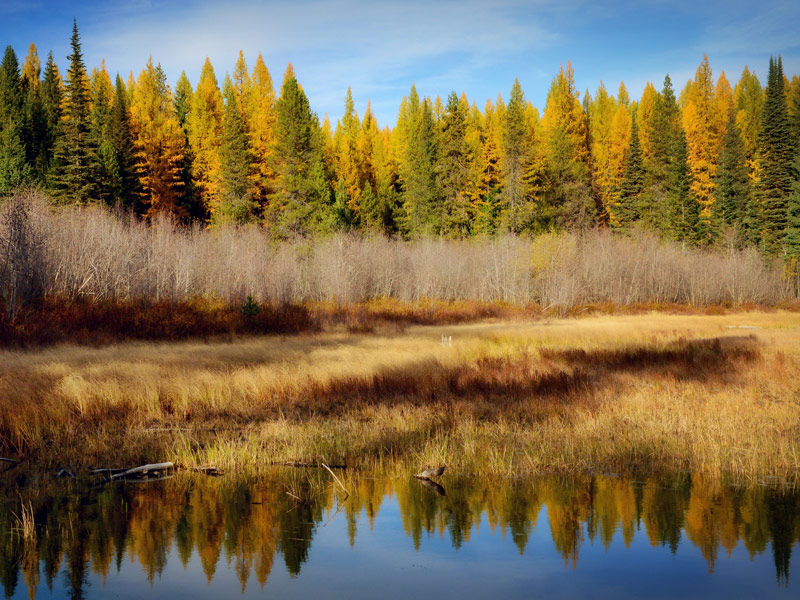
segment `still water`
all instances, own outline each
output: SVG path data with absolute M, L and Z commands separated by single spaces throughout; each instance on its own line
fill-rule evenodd
M 784 489 L 727 487 L 695 475 L 642 480 L 594 475 L 575 478 L 550 477 L 521 480 L 468 479 L 446 474 L 437 488 L 409 477 L 377 478 L 341 473 L 348 494 L 321 470 L 281 469 L 265 479 L 248 482 L 183 474 L 162 482 L 79 485 L 58 479 L 34 484 L 4 478 L 0 492 L 0 587 L 8 598 L 233 598 L 237 597 L 458 598 L 676 598 L 799 598 L 800 569 L 791 552 L 800 542 L 800 493 Z M 36 533 L 26 538 L 19 528 L 20 497 L 33 509 Z

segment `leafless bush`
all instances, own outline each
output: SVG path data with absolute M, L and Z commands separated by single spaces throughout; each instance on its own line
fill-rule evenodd
M 782 278 L 780 264 L 766 264 L 756 250 L 700 251 L 665 242 L 643 231 L 626 238 L 605 231 L 542 235 L 532 240 L 512 235 L 458 242 L 431 238 L 408 243 L 394 239 L 343 234 L 314 240 L 298 240 L 276 243 L 260 227 L 184 228 L 164 216 L 148 224 L 98 207 L 62 209 L 51 215 L 42 200 L 25 193 L 9 201 L 3 209 L 0 230 L 0 278 L 3 300 L 10 315 L 41 293 L 108 300 L 183 300 L 196 297 L 217 298 L 226 302 L 241 302 L 248 297 L 275 304 L 309 301 L 351 302 L 388 297 L 411 301 L 426 299 L 496 301 L 568 308 L 583 303 L 606 302 L 625 304 L 641 302 L 707 304 L 775 304 L 798 293 Z
M 24 306 L 42 295 L 47 282 L 45 239 L 48 217 L 48 212 L 34 192 L 23 192 L 8 199 L 0 209 L 0 292 L 7 318 L 13 320 Z

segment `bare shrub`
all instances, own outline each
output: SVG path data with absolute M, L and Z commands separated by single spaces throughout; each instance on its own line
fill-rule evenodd
M 148 223 L 99 207 L 67 208 L 51 214 L 43 200 L 30 193 L 17 196 L 4 205 L 0 222 L 0 279 L 3 302 L 10 317 L 31 300 L 42 295 L 117 301 L 179 301 L 203 298 L 239 305 L 248 297 L 277 306 L 308 301 L 357 302 L 385 298 L 414 302 L 429 300 L 504 302 L 517 305 L 535 304 L 565 309 L 586 303 L 683 303 L 699 306 L 715 304 L 775 304 L 798 295 L 778 264 L 766 263 L 755 249 L 738 250 L 731 246 L 721 252 L 686 248 L 641 231 L 627 237 L 601 230 L 572 234 L 547 234 L 531 239 L 511 235 L 458 241 L 428 238 L 413 242 L 345 233 L 313 240 L 299 239 L 276 243 L 259 227 L 184 228 L 165 216 Z
M 47 227 L 48 214 L 43 202 L 32 190 L 18 194 L 7 200 L 0 211 L 0 292 L 7 318 L 12 321 L 23 307 L 41 296 L 44 292 L 47 282 L 45 238 L 44 232 Z

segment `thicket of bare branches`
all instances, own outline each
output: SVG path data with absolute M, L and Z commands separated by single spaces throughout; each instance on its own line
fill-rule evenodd
M 643 233 L 629 239 L 598 230 L 580 234 L 549 234 L 532 239 L 511 236 L 461 241 L 427 239 L 413 242 L 342 234 L 322 239 L 275 242 L 260 228 L 185 229 L 164 217 L 147 224 L 102 208 L 71 208 L 49 211 L 45 200 L 30 192 L 7 201 L 0 211 L 0 292 L 9 315 L 39 294 L 126 300 L 181 300 L 202 296 L 238 303 L 250 295 L 258 301 L 278 304 L 310 300 L 361 301 L 385 296 L 414 301 L 424 298 L 491 301 L 568 307 L 589 302 L 670 302 L 703 305 L 722 303 L 776 304 L 794 294 L 782 279 L 780 265 L 766 265 L 756 250 L 730 250 L 723 253 L 684 248 Z

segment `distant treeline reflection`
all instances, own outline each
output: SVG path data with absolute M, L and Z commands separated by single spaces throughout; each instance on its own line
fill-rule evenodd
M 636 535 L 646 535 L 653 546 L 667 546 L 675 553 L 681 544 L 689 543 L 700 549 L 711 573 L 721 550 L 728 553 L 742 543 L 751 556 L 765 552 L 771 544 L 779 583 L 787 583 L 792 545 L 800 540 L 800 492 L 762 487 L 730 488 L 696 475 L 660 480 L 637 481 L 596 475 L 569 479 L 554 477 L 525 480 L 460 480 L 454 477 L 446 481 L 446 495 L 439 495 L 413 479 L 377 479 L 344 477 L 350 496 L 337 491 L 323 473 L 287 470 L 255 484 L 189 476 L 148 484 L 112 484 L 86 489 L 62 483 L 49 489 L 23 490 L 22 500 L 31 502 L 36 522 L 36 535 L 25 535 L 20 527 L 20 497 L 8 486 L 0 499 L 0 580 L 7 597 L 12 596 L 23 578 L 32 599 L 42 576 L 50 588 L 62 568 L 67 578 L 71 597 L 82 598 L 89 570 L 104 577 L 122 566 L 124 558 L 139 563 L 151 582 L 163 572 L 169 555 L 177 555 L 186 567 L 195 551 L 209 582 L 214 576 L 222 555 L 235 570 L 243 590 L 252 577 L 263 588 L 276 560 L 283 559 L 290 574 L 297 575 L 305 563 L 317 529 L 332 518 L 346 519 L 350 545 L 357 543 L 359 527 L 373 522 L 383 503 L 394 495 L 400 508 L 404 528 L 415 548 L 421 548 L 426 534 L 448 535 L 455 548 L 466 545 L 482 520 L 524 553 L 540 517 L 547 519 L 555 552 L 562 556 L 566 566 L 577 568 L 582 545 L 587 541 L 608 546 L 613 542 L 629 545 Z

